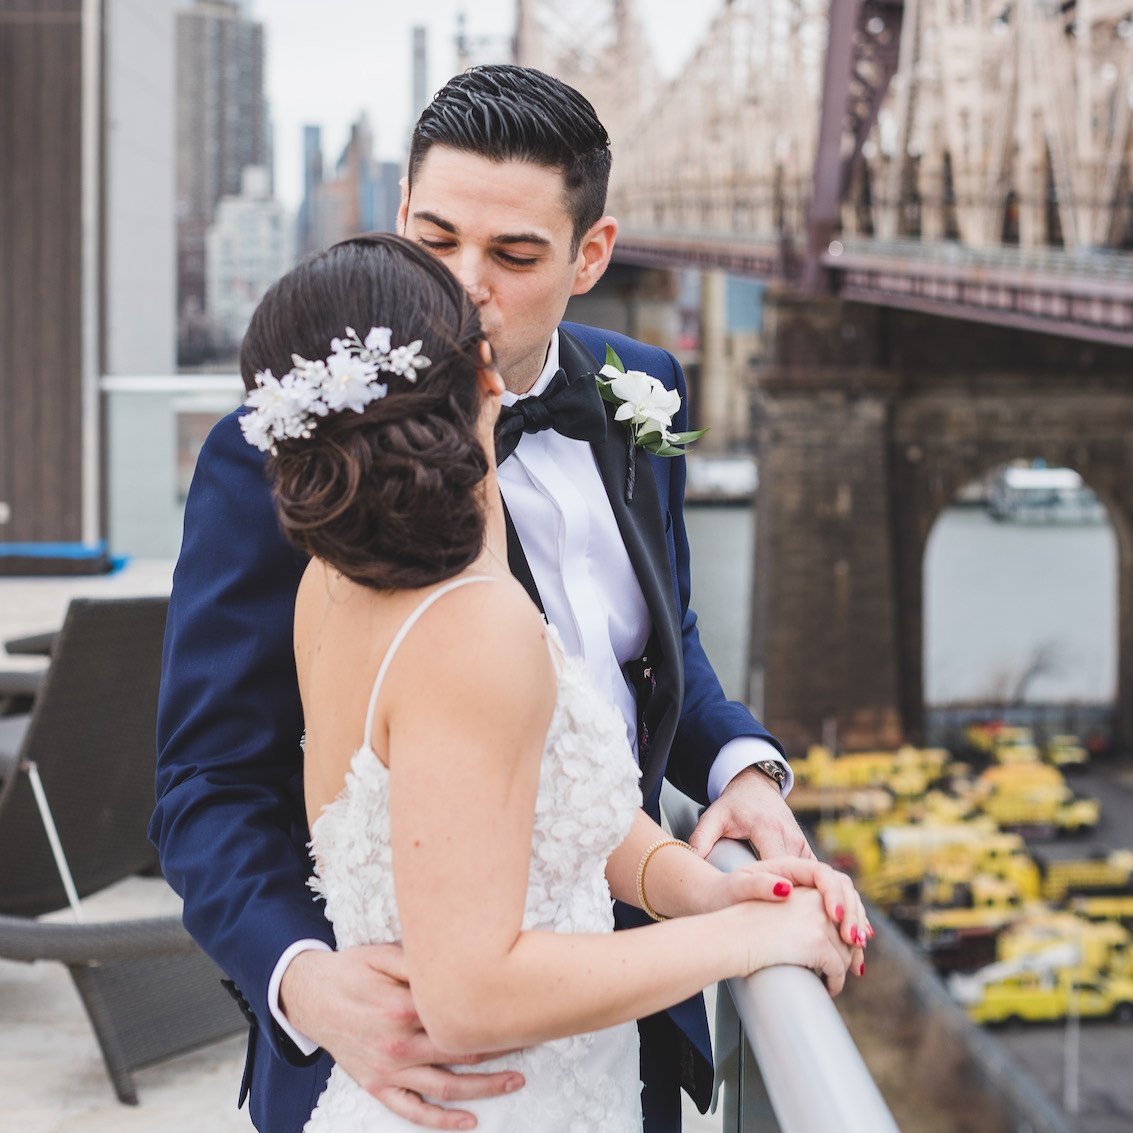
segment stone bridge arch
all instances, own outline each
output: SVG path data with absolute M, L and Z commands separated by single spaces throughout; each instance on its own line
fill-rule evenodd
M 990 468 L 1025 455 L 1077 469 L 1106 505 L 1116 532 L 1119 560 L 1118 683 L 1114 720 L 1119 742 L 1133 743 L 1133 351 L 911 313 L 780 293 L 770 295 L 765 308 L 766 362 L 759 373 L 754 405 L 759 467 L 749 699 L 791 752 L 823 737 L 824 725 L 833 720 L 845 749 L 884 747 L 923 739 L 923 559 L 931 527 L 962 486 Z
M 898 600 L 900 709 L 908 736 L 919 739 L 924 735 L 924 560 L 928 538 L 939 515 L 952 504 L 961 488 L 996 467 L 1020 457 L 1041 457 L 1052 467 L 1073 467 L 1105 503 L 1118 540 L 1118 676 L 1115 709 L 1116 730 L 1126 740 L 1133 736 L 1133 450 L 1133 381 L 1128 392 L 1082 396 L 1079 382 L 1070 377 L 1063 383 L 1046 383 L 1041 394 L 1025 394 L 1013 382 L 986 378 L 978 391 L 939 389 L 903 398 L 893 407 L 891 450 L 893 476 L 893 532 Z

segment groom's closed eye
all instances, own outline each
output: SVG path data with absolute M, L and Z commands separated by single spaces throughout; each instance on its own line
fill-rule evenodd
M 529 266 L 538 262 L 537 257 L 528 257 L 518 256 L 512 253 L 507 252 L 501 249 L 496 249 L 495 254 L 499 259 L 508 264 L 516 266 Z
M 495 257 L 509 266 L 524 267 L 531 266 L 538 262 L 538 257 L 532 256 L 520 256 L 498 247 L 492 250 Z M 445 239 L 429 238 L 422 236 L 417 236 L 417 242 L 435 255 L 442 255 L 456 246 L 455 241 Z

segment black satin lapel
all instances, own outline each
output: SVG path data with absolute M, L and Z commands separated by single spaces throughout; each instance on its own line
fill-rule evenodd
M 636 455 L 636 483 L 631 503 L 624 498 L 627 463 L 626 431 L 623 424 L 613 420 L 613 407 L 608 408 L 610 430 L 605 443 L 591 446 L 619 529 L 641 586 L 663 649 L 668 654 L 678 641 L 676 599 L 672 582 L 665 530 L 656 482 L 649 456 L 639 449 Z
M 642 798 L 650 800 L 665 770 L 676 731 L 683 694 L 683 658 L 677 597 L 674 588 L 656 481 L 650 457 L 639 450 L 637 456 L 637 480 L 631 504 L 625 501 L 626 450 L 623 424 L 613 421 L 613 406 L 609 407 L 611 431 L 623 434 L 620 443 L 612 443 L 609 436 L 604 444 L 592 446 L 626 549 L 639 581 L 654 626 L 650 647 L 659 655 L 652 657 L 657 683 L 644 711 L 650 738 L 649 748 L 641 752 Z
M 605 441 L 591 447 L 617 523 L 646 600 L 661 647 L 668 657 L 680 657 L 679 617 L 671 574 L 663 513 L 650 457 L 640 448 L 636 454 L 636 483 L 631 503 L 624 498 L 627 464 L 627 430 L 625 424 L 614 420 L 614 407 L 606 402 L 608 429 Z M 560 328 L 560 364 L 570 377 L 595 368 L 595 359 L 583 344 Z
M 520 541 L 505 501 L 503 507 L 505 521 L 509 569 L 523 587 L 539 610 L 545 615 L 544 607 L 524 550 Z
M 636 483 L 631 502 L 626 503 L 627 431 L 624 424 L 614 420 L 615 407 L 605 402 L 609 423 L 605 441 L 591 446 L 613 512 L 652 619 L 654 641 L 660 653 L 653 703 L 648 710 L 654 724 L 651 748 L 642 761 L 642 796 L 649 798 L 664 770 L 675 732 L 683 691 L 683 659 L 678 602 L 671 572 L 663 513 L 651 457 L 639 448 L 636 455 Z M 595 360 L 583 344 L 560 328 L 560 364 L 570 377 L 595 369 Z

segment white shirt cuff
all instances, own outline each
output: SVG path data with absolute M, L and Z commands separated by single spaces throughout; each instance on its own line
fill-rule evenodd
M 292 944 L 282 955 L 274 968 L 268 987 L 267 1000 L 272 1016 L 281 1028 L 305 1056 L 309 1056 L 319 1049 L 319 1045 L 297 1030 L 288 1022 L 279 1005 L 279 990 L 285 970 L 291 961 L 303 951 L 312 950 L 333 951 L 326 942 L 318 939 L 302 939 Z
M 787 774 L 780 793 L 785 799 L 793 786 L 794 776 L 789 764 L 771 743 L 758 737 L 742 736 L 730 741 L 721 749 L 713 763 L 708 778 L 708 799 L 714 803 L 731 780 L 742 771 L 756 763 L 766 760 L 773 760 L 782 766 Z

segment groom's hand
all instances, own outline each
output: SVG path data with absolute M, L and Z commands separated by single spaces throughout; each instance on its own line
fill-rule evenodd
M 689 838 L 689 843 L 701 857 L 705 857 L 719 839 L 729 838 L 750 842 L 762 859 L 786 856 L 811 858 L 815 856 L 778 787 L 770 778 L 754 768 L 747 768 L 731 780 L 714 803 L 707 807 Z
M 525 1079 L 517 1072 L 482 1073 L 449 1071 L 441 1063 L 472 1065 L 495 1055 L 453 1056 L 439 1050 L 426 1035 L 411 998 L 402 950 L 398 945 L 383 944 L 352 947 L 339 952 L 303 951 L 289 963 L 280 986 L 280 1005 L 290 1024 L 328 1051 L 350 1076 L 390 1110 L 418 1126 L 435 1129 L 473 1129 L 477 1121 L 469 1111 L 446 1108 L 446 1104 L 500 1095 L 522 1088 Z

